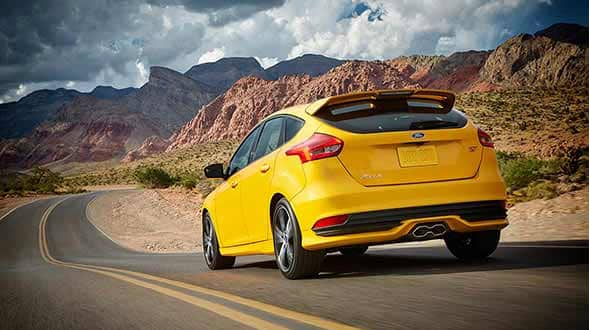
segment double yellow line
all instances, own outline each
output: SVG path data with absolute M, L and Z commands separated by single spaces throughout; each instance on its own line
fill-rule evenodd
M 46 224 L 50 214 L 57 206 L 68 198 L 65 198 L 50 206 L 43 214 L 39 227 L 39 242 L 41 257 L 49 264 L 90 272 L 102 275 L 154 291 L 161 294 L 174 298 L 240 323 L 246 326 L 258 329 L 288 329 L 283 326 L 220 304 L 196 297 L 153 283 L 154 282 L 197 293 L 220 298 L 229 302 L 240 304 L 282 318 L 324 329 L 358 329 L 347 325 L 317 317 L 285 309 L 257 301 L 237 296 L 227 293 L 177 281 L 137 272 L 114 268 L 66 262 L 59 261 L 51 256 L 48 248 L 46 232 Z M 143 280 L 153 281 L 148 282 Z

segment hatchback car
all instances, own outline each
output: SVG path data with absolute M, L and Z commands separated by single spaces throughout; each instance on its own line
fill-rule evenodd
M 325 253 L 338 251 L 346 255 L 361 255 L 369 246 L 389 243 L 443 239 L 451 253 L 462 259 L 486 258 L 496 249 L 502 228 L 507 226 L 505 203 L 505 186 L 499 171 L 491 137 L 454 107 L 455 96 L 451 92 L 435 90 L 381 90 L 328 97 L 309 104 L 294 106 L 271 114 L 250 131 L 232 156 L 226 169 L 221 163 L 205 167 L 206 178 L 222 178 L 221 184 L 205 199 L 202 211 L 204 257 L 210 269 L 233 267 L 236 256 L 259 254 L 274 254 L 278 268 L 285 277 L 293 279 L 318 275 Z

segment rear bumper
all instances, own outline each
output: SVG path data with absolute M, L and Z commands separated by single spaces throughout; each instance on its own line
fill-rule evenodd
M 438 218 L 452 216 L 457 216 L 469 223 L 484 221 L 491 219 L 506 219 L 506 211 L 504 201 L 482 201 L 480 202 L 457 203 L 451 204 L 437 205 L 414 207 L 376 211 L 358 213 L 350 215 L 344 224 L 337 225 L 315 229 L 312 229 L 316 235 L 324 237 L 351 234 L 372 232 L 389 230 L 402 224 L 404 220 L 427 218 Z
M 302 235 L 302 246 L 307 249 L 314 250 L 356 245 L 374 245 L 403 240 L 417 224 L 437 222 L 445 224 L 449 231 L 460 232 L 501 229 L 508 225 L 505 213 L 494 207 L 506 199 L 505 186 L 499 172 L 493 149 L 486 149 L 483 153 L 480 169 L 475 177 L 468 179 L 415 184 L 367 187 L 360 184 L 347 173 L 337 158 L 318 159 L 318 167 L 313 164 L 303 164 L 307 184 L 303 190 L 293 197 L 290 201 L 298 220 Z M 343 214 L 350 215 L 348 221 L 342 227 L 315 233 L 311 228 L 317 220 L 324 218 Z

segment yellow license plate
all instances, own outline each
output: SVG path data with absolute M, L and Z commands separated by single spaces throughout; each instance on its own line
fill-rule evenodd
M 419 166 L 438 165 L 438 158 L 435 146 L 416 146 L 398 147 L 397 151 L 399 162 L 401 167 L 412 167 Z

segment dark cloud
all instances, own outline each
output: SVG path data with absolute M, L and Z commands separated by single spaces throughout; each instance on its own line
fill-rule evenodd
M 175 6 L 182 5 L 186 10 L 198 13 L 202 13 L 208 15 L 210 25 L 215 26 L 222 26 L 228 23 L 246 18 L 258 12 L 283 5 L 286 0 L 243 0 L 239 1 L 229 0 L 149 0 L 150 4 L 161 6 Z
M 198 50 L 206 27 L 200 22 L 175 23 L 167 27 L 164 21 L 163 12 L 166 7 L 181 7 L 191 12 L 207 14 L 212 24 L 218 25 L 247 17 L 259 11 L 282 4 L 282 0 L 264 1 L 241 1 L 237 3 L 232 1 L 148 0 L 113 1 L 107 0 L 78 1 L 74 0 L 52 1 L 42 0 L 2 0 L 0 4 L 0 96 L 24 83 L 32 83 L 50 81 L 88 81 L 93 79 L 101 72 L 107 70 L 123 76 L 130 75 L 129 70 L 134 69 L 134 64 L 139 58 L 147 65 L 164 65 L 178 56 Z M 148 4 L 155 5 L 150 9 Z

